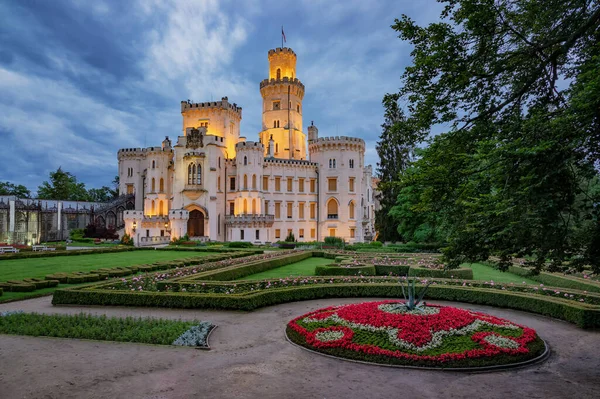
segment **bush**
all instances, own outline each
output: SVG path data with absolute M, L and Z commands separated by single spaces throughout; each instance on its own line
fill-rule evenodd
M 447 278 L 464 279 L 473 280 L 473 270 L 470 268 L 462 268 L 446 270 L 440 269 L 430 269 L 426 268 L 410 267 L 408 275 L 416 277 L 435 278 Z
M 344 267 L 343 265 L 333 264 L 328 265 L 320 265 L 316 266 L 315 271 L 316 276 L 356 276 L 361 275 L 368 276 L 372 276 L 376 275 L 376 270 L 375 266 L 371 265 L 366 265 L 350 266 Z
M 296 241 L 294 234 L 290 231 L 288 235 L 285 239 L 284 241 L 290 243 L 295 243 Z
M 129 234 L 125 233 L 122 238 L 121 240 L 121 244 L 124 245 L 129 246 L 133 246 L 134 244 L 132 237 Z
M 233 241 L 235 242 L 230 242 L 226 245 L 230 248 L 249 248 L 253 247 L 253 244 L 251 242 Z
M 555 273 L 541 272 L 536 275 L 531 273 L 531 269 L 514 265 L 509 267 L 508 271 L 514 274 L 528 278 L 541 283 L 555 287 L 570 288 L 585 291 L 596 292 L 600 292 L 600 282 L 592 280 L 585 280 L 581 278 L 571 276 L 567 276 Z
M 324 244 L 327 246 L 331 246 L 335 247 L 340 248 L 344 246 L 344 241 L 342 238 L 338 237 L 325 237 L 324 240 Z
M 82 241 L 84 238 L 84 229 L 74 229 L 70 231 L 69 236 L 71 240 L 76 241 Z
M 398 276 L 404 276 L 408 275 L 410 266 L 406 265 L 385 265 L 375 264 L 376 275 L 381 276 L 387 276 L 391 275 Z

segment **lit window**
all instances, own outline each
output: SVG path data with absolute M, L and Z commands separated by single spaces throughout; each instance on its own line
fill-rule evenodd
M 281 235 L 280 229 L 275 229 L 275 238 L 279 238 L 278 239 L 282 236 Z
M 299 184 L 298 191 L 301 193 L 305 192 L 304 191 L 304 180 L 305 180 L 304 178 L 300 178 L 299 180 Z
M 299 205 L 299 219 L 304 219 L 304 202 L 300 202 Z
M 231 177 L 230 180 L 230 189 L 231 191 L 235 191 L 236 187 L 235 177 Z
M 311 237 L 312 239 L 316 238 L 316 229 L 312 228 L 311 231 Z
M 304 229 L 299 229 L 298 236 L 299 234 L 299 238 L 304 238 Z
M 286 205 L 287 209 L 287 217 L 288 219 L 292 219 L 293 216 L 292 215 L 293 210 L 292 206 L 293 204 L 292 202 L 288 202 Z
M 287 179 L 287 190 L 288 192 L 292 192 L 293 190 L 293 178 L 289 177 Z
M 263 191 L 268 191 L 268 187 L 269 177 L 267 176 L 263 176 Z
M 275 204 L 275 217 L 276 219 L 280 219 L 281 203 L 277 202 Z
M 281 179 L 280 177 L 276 177 L 275 180 L 275 191 L 279 192 L 280 190 L 281 192 L 280 184 L 281 186 Z
M 336 192 L 337 190 L 337 178 L 328 178 L 328 191 L 332 192 Z
M 351 177 L 350 179 L 349 177 L 349 190 L 350 192 L 354 192 L 355 191 L 354 186 L 354 184 L 355 178 Z

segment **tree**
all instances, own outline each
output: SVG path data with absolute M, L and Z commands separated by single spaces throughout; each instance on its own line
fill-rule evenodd
M 382 125 L 382 133 L 376 147 L 380 159 L 377 170 L 379 181 L 377 189 L 381 208 L 375 213 L 375 227 L 378 233 L 378 241 L 399 241 L 402 237 L 398 232 L 396 222 L 388 217 L 389 212 L 396 202 L 399 192 L 397 181 L 410 162 L 416 143 L 416 136 L 407 121 L 398 103 L 399 98 L 398 94 L 386 94 L 382 102 L 385 109 L 384 123 Z
M 22 185 L 16 185 L 7 181 L 5 182 L 0 182 L 0 195 L 8 195 L 15 196 L 19 198 L 30 198 L 31 194 L 30 190 L 26 187 Z
M 38 198 L 43 199 L 63 200 L 84 201 L 89 201 L 89 196 L 84 183 L 79 183 L 74 175 L 68 172 L 64 172 L 60 167 L 54 172 L 50 172 L 49 177 L 49 181 L 44 181 L 38 188 Z
M 418 213 L 436 213 L 444 226 L 449 244 L 444 253 L 452 268 L 464 261 L 480 261 L 494 254 L 500 258 L 499 266 L 506 270 L 513 256 L 530 256 L 537 271 L 545 266 L 556 269 L 567 259 L 578 267 L 587 262 L 600 271 L 599 256 L 595 254 L 595 243 L 600 242 L 600 195 L 593 189 L 600 158 L 600 8 L 596 0 L 447 0 L 441 21 L 422 28 L 405 15 L 392 26 L 401 37 L 413 45 L 412 65 L 406 68 L 398 99 L 406 101 L 408 114 L 403 124 L 410 127 L 417 141 L 425 139 L 435 125 L 450 123 L 450 130 L 434 138 L 422 157 L 413 163 L 419 171 L 406 179 L 396 179 L 401 189 L 414 185 L 418 202 L 411 208 Z
M 114 198 L 115 198 L 115 192 L 110 188 L 106 186 L 102 186 L 102 187 L 98 189 L 94 188 L 89 189 L 87 192 L 88 201 L 95 202 L 107 202 Z

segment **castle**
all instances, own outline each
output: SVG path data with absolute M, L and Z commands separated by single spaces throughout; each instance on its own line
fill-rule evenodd
M 132 236 L 136 245 L 153 245 L 188 235 L 193 240 L 272 242 L 283 240 L 292 232 L 298 242 L 321 241 L 328 236 L 340 237 L 349 242 L 370 241 L 374 235 L 374 203 L 372 167 L 364 165 L 365 143 L 363 139 L 351 137 L 319 137 L 317 127 L 312 124 L 307 128 L 308 138 L 303 129 L 302 103 L 306 88 L 296 76 L 296 54 L 289 48 L 276 48 L 268 52 L 269 78 L 260 82 L 260 91 L 263 99 L 262 126 L 258 141 L 248 141 L 239 133 L 243 109 L 223 96 L 222 101 L 198 103 L 181 101 L 182 133 L 174 144 L 167 136 L 161 146 L 118 150 L 120 189 L 121 194 L 135 194 L 135 210 L 124 211 L 125 232 Z

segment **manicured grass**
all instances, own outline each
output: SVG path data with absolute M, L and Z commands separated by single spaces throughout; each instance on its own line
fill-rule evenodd
M 123 318 L 100 316 L 94 316 L 85 314 L 73 315 L 48 315 L 32 313 L 17 313 L 0 317 L 0 334 L 8 334 L 83 339 L 154 344 L 171 345 L 177 338 L 191 327 L 198 324 L 198 322 L 135 318 L 131 317 Z
M 466 263 L 461 265 L 461 267 L 470 267 L 473 271 L 473 279 L 483 281 L 492 281 L 502 283 L 510 283 L 521 284 L 524 282 L 528 284 L 539 285 L 539 283 L 533 280 L 512 273 L 499 271 L 490 266 L 478 263 Z
M 306 276 L 314 276 L 316 266 L 332 263 L 332 260 L 318 257 L 312 257 L 301 261 L 259 273 L 248 276 L 238 279 L 239 280 L 256 280 L 291 277 Z
M 60 284 L 55 287 L 44 288 L 30 292 L 10 292 L 4 291 L 2 296 L 0 296 L 0 303 L 12 301 L 21 300 L 38 297 L 44 296 L 53 293 L 56 289 L 60 289 L 76 287 L 81 285 L 90 284 L 88 283 L 84 283 L 82 284 Z
M 0 281 L 15 280 L 20 280 L 26 278 L 43 278 L 49 274 L 61 272 L 89 271 L 99 268 L 105 268 L 146 264 L 160 261 L 164 261 L 194 257 L 208 256 L 215 253 L 188 251 L 161 251 L 146 250 L 140 251 L 98 254 L 86 254 L 75 256 L 66 256 L 7 260 L 3 260 L 0 264 Z

